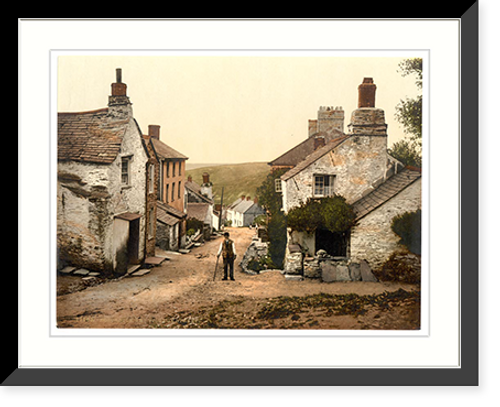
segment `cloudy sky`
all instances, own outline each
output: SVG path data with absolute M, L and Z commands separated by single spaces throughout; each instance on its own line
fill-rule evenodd
M 122 79 L 128 86 L 127 93 L 133 105 L 134 116 L 145 134 L 149 124 L 161 125 L 160 139 L 190 158 L 189 163 L 232 163 L 262 161 L 270 161 L 305 139 L 308 134 L 308 119 L 316 119 L 319 106 L 342 106 L 345 112 L 344 132 L 349 124 L 352 111 L 357 107 L 357 87 L 365 77 L 372 77 L 377 86 L 376 106 L 385 110 L 386 121 L 388 125 L 388 145 L 404 137 L 403 130 L 394 119 L 395 107 L 401 99 L 418 94 L 413 77 L 404 78 L 396 71 L 403 56 L 378 57 L 310 56 L 306 55 L 243 56 L 239 55 L 224 56 L 102 55 L 64 55 L 58 57 L 57 105 L 60 112 L 93 110 L 106 106 L 117 67 L 122 69 Z

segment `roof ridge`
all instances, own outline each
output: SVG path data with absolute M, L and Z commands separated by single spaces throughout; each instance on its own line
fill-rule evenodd
M 294 167 L 281 176 L 281 179 L 286 181 L 303 170 L 316 161 L 322 157 L 327 153 L 340 145 L 345 141 L 353 136 L 349 134 L 345 135 L 338 137 L 331 140 L 323 146 L 315 150 L 307 156 Z
M 104 113 L 109 111 L 109 108 L 107 107 L 103 108 L 101 108 L 93 110 L 87 111 L 69 112 L 58 112 L 58 115 L 70 115 L 87 114 Z

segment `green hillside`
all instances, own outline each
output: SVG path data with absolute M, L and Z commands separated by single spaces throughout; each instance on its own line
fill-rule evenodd
M 252 163 L 230 164 L 205 167 L 188 170 L 186 172 L 186 179 L 190 174 L 195 182 L 202 185 L 202 173 L 207 172 L 210 176 L 210 180 L 213 184 L 214 200 L 216 204 L 220 204 L 222 187 L 224 187 L 224 205 L 230 204 L 236 200 L 242 195 L 249 196 L 253 199 L 255 196 L 257 187 L 261 185 L 271 168 L 266 163 L 256 162 Z

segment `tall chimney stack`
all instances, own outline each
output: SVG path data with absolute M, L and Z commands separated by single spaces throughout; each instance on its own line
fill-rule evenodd
M 116 82 L 111 84 L 111 94 L 108 98 L 108 105 L 110 113 L 122 118 L 129 117 L 133 116 L 131 105 L 131 103 L 127 94 L 127 85 L 122 82 L 122 72 L 121 68 L 116 68 Z
M 127 85 L 124 83 L 122 83 L 122 72 L 121 68 L 117 68 L 116 71 L 116 82 L 111 84 L 112 90 L 112 96 L 126 96 L 127 94 Z
M 160 127 L 159 125 L 149 125 L 148 128 L 148 135 L 152 138 L 158 139 L 159 141 Z
M 375 98 L 376 86 L 373 81 L 374 78 L 366 77 L 363 79 L 363 83 L 358 86 L 358 108 L 371 107 L 375 107 Z

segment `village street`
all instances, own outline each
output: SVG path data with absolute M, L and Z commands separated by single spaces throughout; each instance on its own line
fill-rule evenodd
M 418 329 L 419 321 L 420 296 L 416 286 L 412 284 L 361 282 L 324 283 L 317 280 L 287 281 L 279 271 L 271 271 L 256 275 L 242 273 L 239 263 L 255 232 L 247 228 L 227 228 L 235 242 L 238 257 L 235 262 L 235 281 L 222 281 L 222 258 L 219 264 L 215 282 L 213 278 L 217 252 L 222 236 L 195 248 L 188 254 L 169 254 L 170 260 L 150 269 L 149 273 L 140 277 L 130 277 L 109 281 L 74 292 L 68 288 L 80 281 L 78 276 L 58 276 L 57 319 L 59 328 L 209 328 L 268 329 L 290 328 L 301 329 Z

